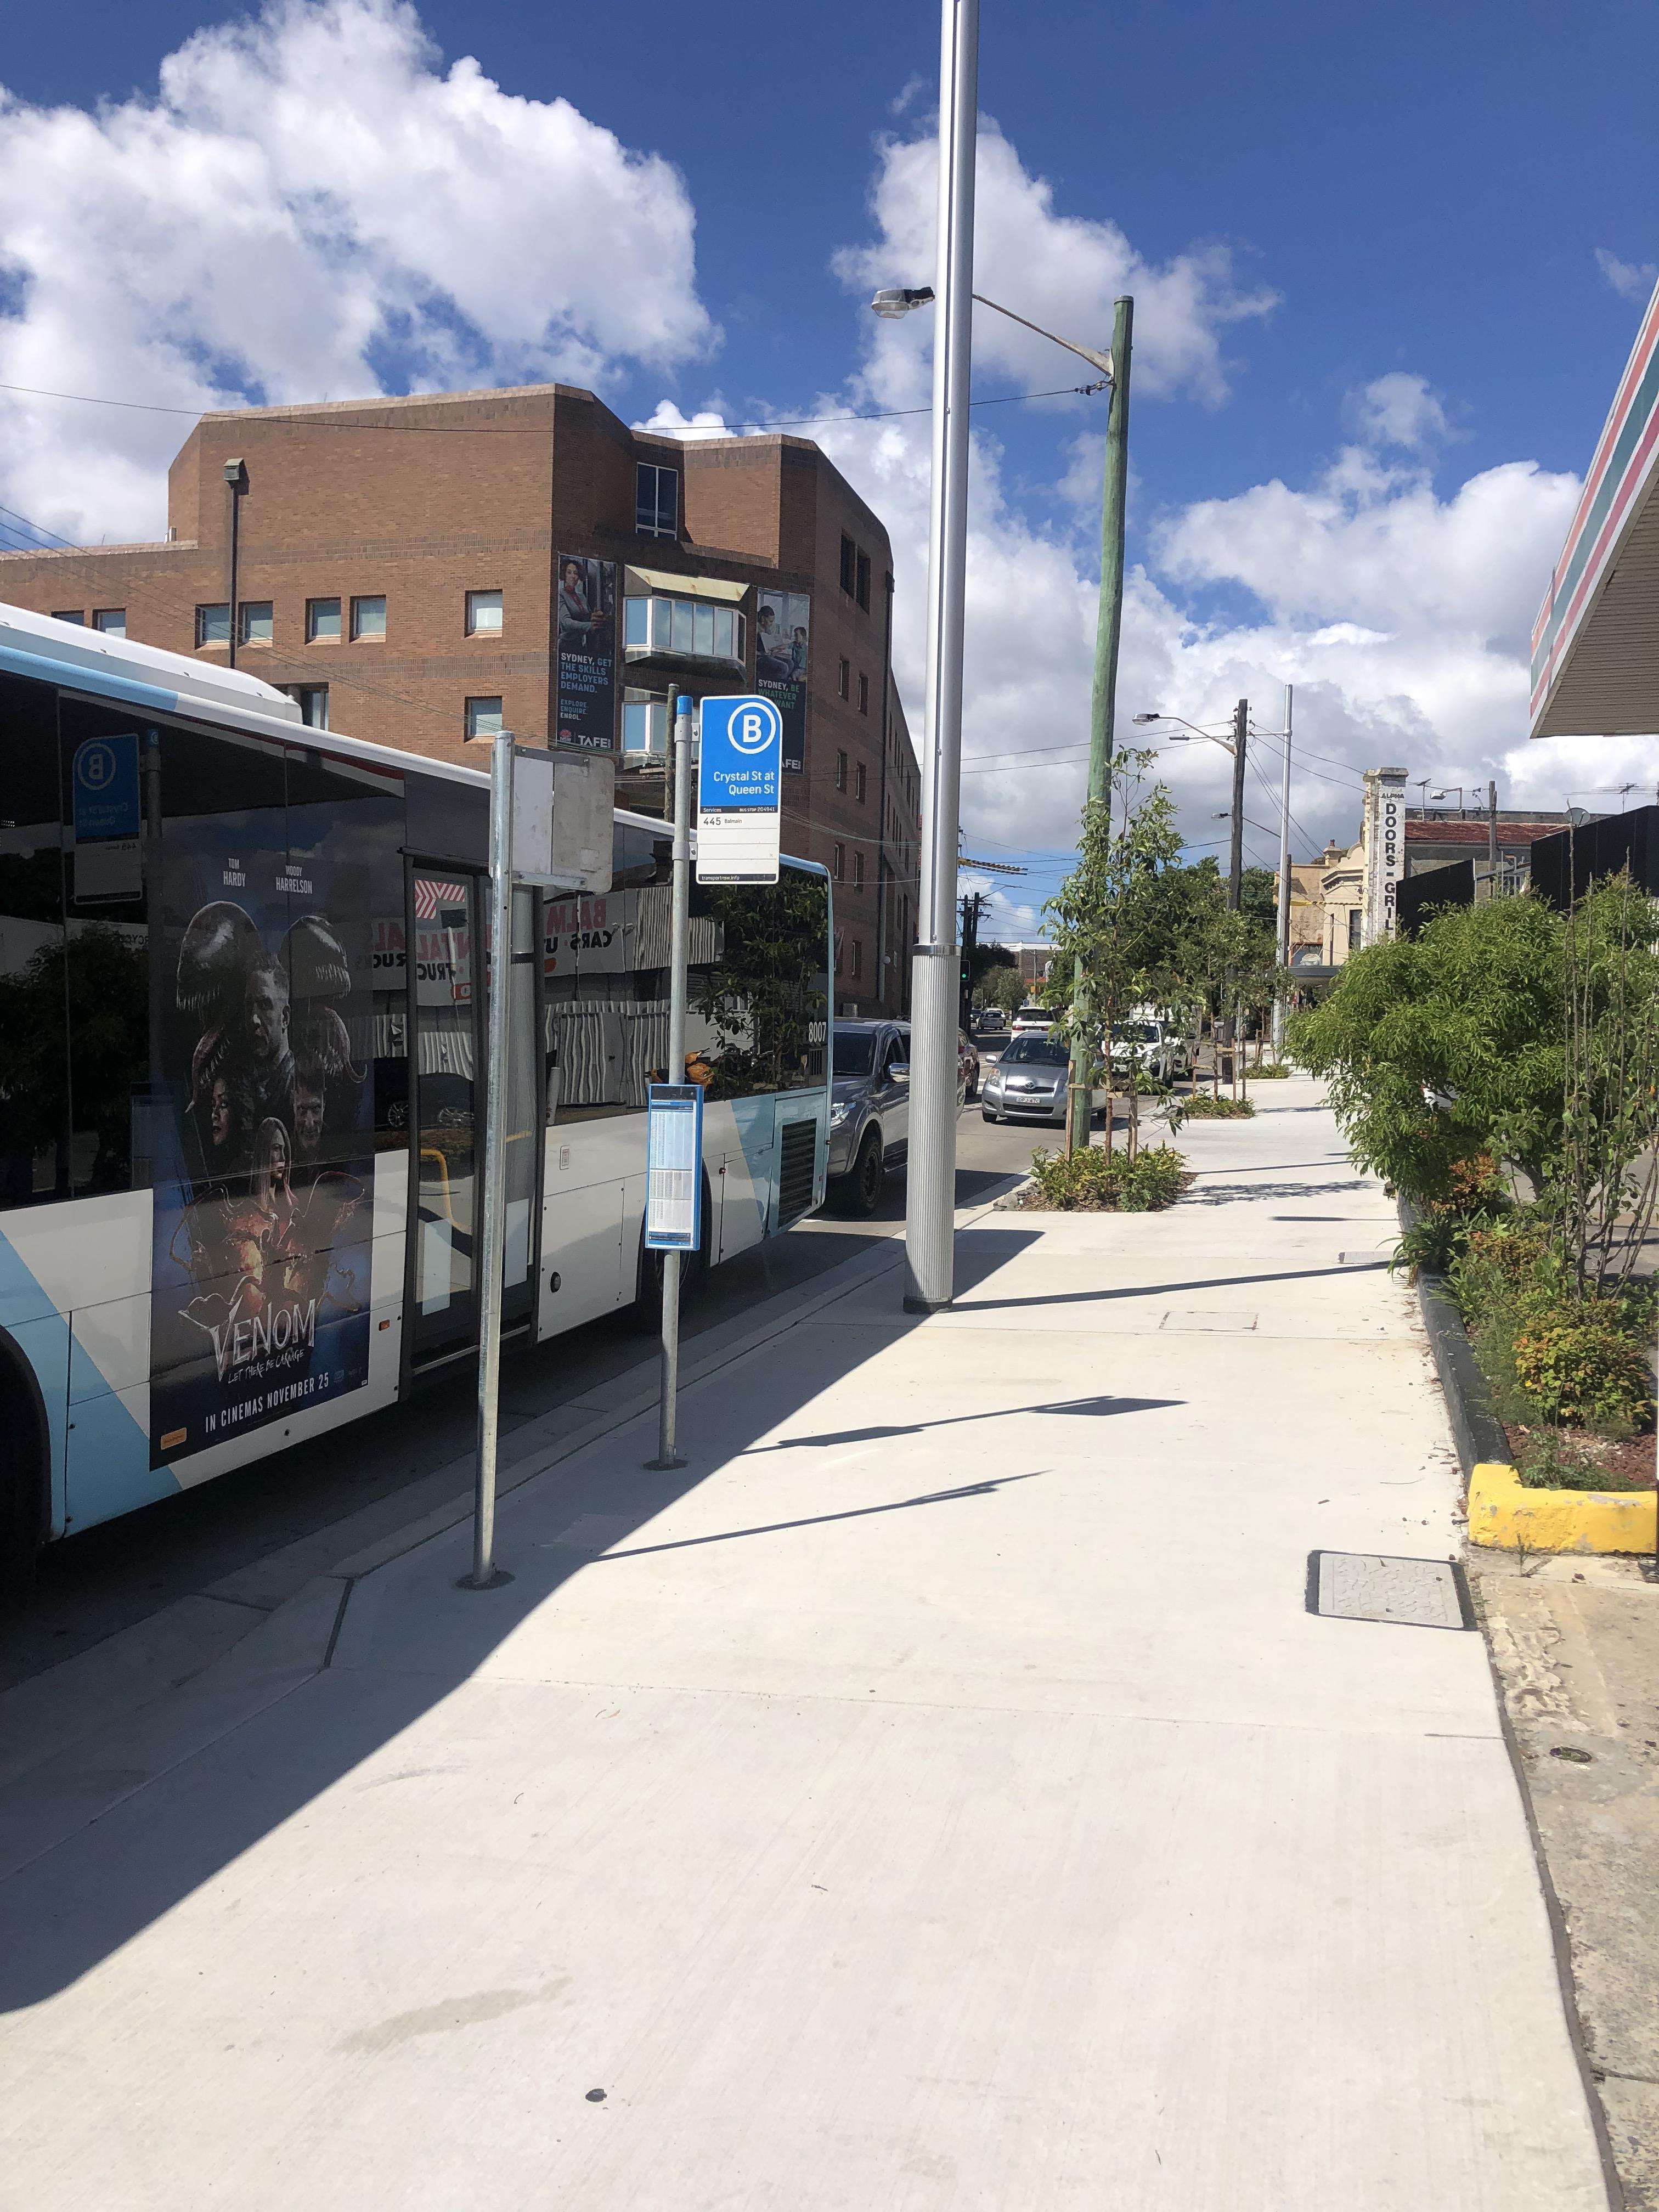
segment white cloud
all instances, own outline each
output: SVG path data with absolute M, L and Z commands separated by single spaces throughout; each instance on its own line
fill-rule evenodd
M 1127 581 L 1118 691 L 1121 744 L 1139 740 L 1131 716 L 1151 708 L 1224 724 L 1243 695 L 1263 732 L 1280 726 L 1284 684 L 1297 685 L 1298 848 L 1356 834 L 1363 769 L 1388 763 L 1456 781 L 1496 775 L 1516 802 L 1542 803 L 1561 781 L 1619 781 L 1634 771 L 1583 768 L 1526 740 L 1528 627 L 1578 492 L 1577 480 L 1520 460 L 1481 471 L 1441 496 L 1424 456 L 1450 435 L 1446 405 L 1420 376 L 1401 370 L 1375 380 L 1357 398 L 1361 442 L 1342 447 L 1305 485 L 1272 481 L 1165 514 L 1151 534 L 1151 563 Z M 1073 843 L 1084 784 L 1097 593 L 1098 430 L 1066 434 L 1047 515 L 1006 490 L 998 447 L 981 417 L 975 440 L 969 514 L 963 816 L 969 851 L 1062 853 Z M 988 125 L 980 156 L 976 264 L 979 287 L 1072 335 L 1101 337 L 1117 290 L 1135 291 L 1137 395 L 1214 401 L 1225 390 L 1222 336 L 1267 302 L 1236 293 L 1224 258 L 1197 255 L 1152 269 L 1114 226 L 1070 218 Z M 928 474 L 927 417 L 876 424 L 827 426 L 815 434 L 890 526 L 898 572 L 894 652 L 902 693 L 921 723 Z M 840 258 L 849 286 L 931 276 L 933 148 L 923 141 L 883 149 L 873 188 L 878 240 Z M 905 404 L 926 392 L 931 316 L 867 329 L 866 368 L 851 388 L 859 404 Z M 1220 845 L 1231 763 L 1218 747 L 1158 742 L 1193 844 Z M 1042 343 L 981 314 L 975 325 L 976 356 L 1038 382 L 1058 380 Z M 1279 753 L 1264 735 L 1255 750 L 1270 791 L 1251 778 L 1246 812 L 1267 826 L 1276 821 Z M 1271 861 L 1274 839 L 1252 830 L 1246 851 Z
M 633 425 L 638 430 L 658 431 L 679 439 L 726 437 L 736 434 L 727 423 L 723 410 L 712 407 L 687 416 L 672 398 L 659 400 L 648 419 Z
M 1645 305 L 1659 279 L 1659 267 L 1652 264 L 1633 264 L 1621 259 L 1606 248 L 1597 247 L 1595 258 L 1601 274 L 1614 292 L 1623 298 L 1640 305 Z
M 1052 185 L 1030 173 L 994 123 L 982 117 L 977 142 L 975 289 L 1048 328 L 1104 350 L 1110 343 L 1114 300 L 1126 292 L 1135 296 L 1134 374 L 1136 393 L 1152 398 L 1185 391 L 1212 404 L 1224 397 L 1227 380 L 1219 336 L 1227 325 L 1269 313 L 1276 295 L 1238 288 L 1230 251 L 1220 246 L 1196 246 L 1163 264 L 1148 264 L 1115 223 L 1057 213 Z M 883 144 L 870 203 L 878 235 L 836 257 L 836 271 L 855 294 L 885 285 L 931 283 L 935 261 L 937 140 L 932 134 Z M 975 362 L 1028 380 L 1033 389 L 1087 381 L 1089 371 L 1042 339 L 982 307 L 975 315 Z M 880 404 L 903 405 L 926 392 L 932 313 L 876 325 L 863 379 Z
M 1375 380 L 1357 397 L 1356 410 L 1361 438 L 1369 446 L 1422 452 L 1447 440 L 1452 433 L 1442 404 L 1422 376 L 1402 372 L 1391 372 Z
M 257 18 L 199 32 L 162 64 L 159 95 L 86 111 L 33 107 L 0 94 L 0 381 L 188 409 L 561 378 L 603 386 L 623 360 L 663 366 L 706 353 L 716 335 L 695 289 L 692 208 L 680 177 L 662 160 L 634 153 L 562 100 L 542 102 L 506 94 L 467 58 L 444 71 L 412 9 L 389 0 L 276 0 Z M 11 396 L 0 413 L 7 501 L 62 535 L 159 533 L 161 473 L 185 426 L 179 421 Z

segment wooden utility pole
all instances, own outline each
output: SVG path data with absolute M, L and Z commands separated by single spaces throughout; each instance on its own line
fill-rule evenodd
M 1133 300 L 1126 296 L 1115 301 L 1111 356 L 1112 373 L 1103 494 L 1101 574 L 1092 689 L 1087 799 L 1091 801 L 1108 800 L 1115 739 L 1115 700 L 1121 626 Z M 1093 1079 L 1092 988 L 1079 960 L 1073 973 L 1073 1005 L 1077 1024 L 1072 1043 L 1066 1129 L 1067 1152 L 1089 1146 Z
M 1233 740 L 1233 778 L 1229 905 L 1233 911 L 1240 910 L 1242 898 L 1243 806 L 1249 708 L 1249 699 L 1240 699 L 1236 705 Z

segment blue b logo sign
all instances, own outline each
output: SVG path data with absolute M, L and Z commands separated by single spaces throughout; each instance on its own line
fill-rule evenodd
M 746 756 L 762 752 L 775 742 L 781 732 L 781 722 L 779 712 L 768 700 L 755 700 L 742 706 L 732 716 L 728 726 L 729 740 L 734 748 Z

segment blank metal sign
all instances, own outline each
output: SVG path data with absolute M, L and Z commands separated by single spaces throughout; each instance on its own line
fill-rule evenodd
M 1323 1617 L 1455 1630 L 1474 1626 L 1471 1605 L 1462 1571 L 1453 1561 L 1317 1551 L 1310 1555 L 1307 1589 L 1308 1610 Z

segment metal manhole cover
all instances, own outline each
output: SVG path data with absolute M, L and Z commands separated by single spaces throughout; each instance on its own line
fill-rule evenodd
M 1455 1630 L 1474 1628 L 1474 1612 L 1462 1570 L 1454 1561 L 1316 1551 L 1310 1554 L 1307 1590 L 1307 1609 L 1323 1617 Z
M 1257 1316 L 1253 1313 L 1172 1310 L 1164 1313 L 1160 1322 L 1161 1329 L 1184 1333 L 1206 1333 L 1254 1331 L 1257 1326 Z

